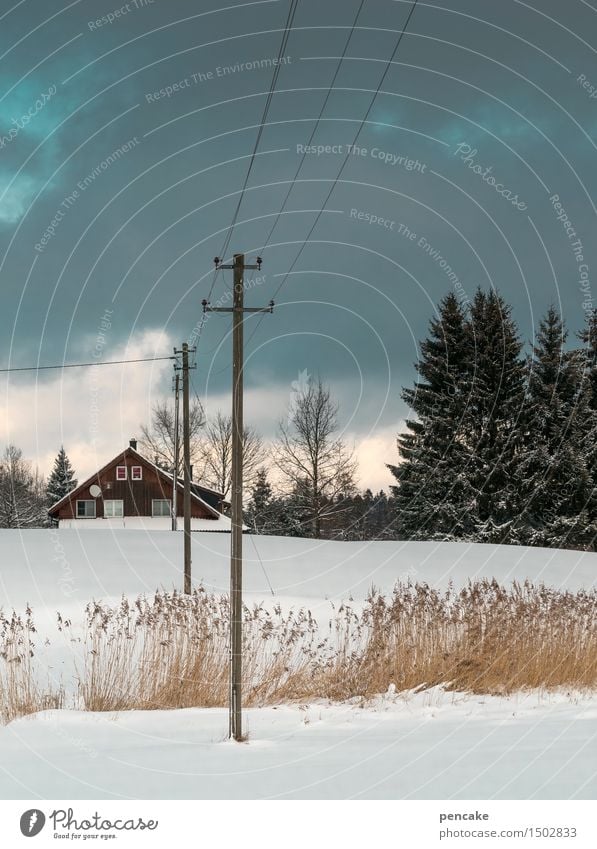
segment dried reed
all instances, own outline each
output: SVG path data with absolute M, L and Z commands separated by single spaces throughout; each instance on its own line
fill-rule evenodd
M 284 611 L 278 604 L 270 610 L 263 605 L 244 608 L 244 698 L 247 706 L 317 699 L 343 700 L 356 697 L 367 698 L 386 691 L 391 683 L 398 692 L 442 684 L 448 689 L 500 695 L 527 688 L 595 688 L 597 684 L 597 590 L 568 592 L 526 582 L 504 587 L 494 581 L 480 580 L 459 589 L 436 590 L 423 583 L 398 583 L 389 598 L 372 589 L 360 611 L 345 603 L 333 611 L 326 625 L 318 625 L 308 609 Z M 228 597 L 209 594 L 201 587 L 190 594 L 159 592 L 151 599 L 140 597 L 132 603 L 125 598 L 115 607 L 95 602 L 87 605 L 82 662 L 76 669 L 79 687 L 75 703 L 91 711 L 224 706 L 228 698 Z M 24 713 L 64 704 L 64 694 L 40 691 L 32 664 L 34 626 L 29 608 L 25 619 L 0 617 L 0 711 L 4 722 Z M 59 628 L 68 632 L 72 625 L 59 617 Z
M 31 609 L 27 607 L 24 619 L 15 612 L 7 619 L 0 609 L 0 718 L 5 724 L 15 718 L 42 710 L 62 707 L 64 702 L 64 694 L 61 688 L 41 688 L 33 667 L 33 661 L 35 645 L 33 636 L 36 632 Z

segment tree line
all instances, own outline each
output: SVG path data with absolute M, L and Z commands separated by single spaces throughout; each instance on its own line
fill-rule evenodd
M 498 293 L 478 290 L 471 304 L 464 307 L 452 293 L 442 301 L 421 348 L 416 367 L 419 377 L 412 388 L 404 389 L 402 395 L 414 415 L 407 422 L 406 432 L 398 435 L 399 462 L 389 466 L 397 481 L 392 489 L 396 508 L 396 534 L 403 539 L 460 540 L 594 550 L 597 528 L 597 311 L 589 312 L 576 347 L 567 348 L 568 333 L 557 311 L 552 306 L 541 320 L 530 353 L 526 354 L 509 306 Z
M 63 446 L 59 452 L 47 482 L 37 468 L 24 458 L 21 449 L 9 443 L 0 459 L 0 528 L 28 528 L 49 526 L 48 508 L 77 486 L 77 481 L 74 477 L 74 472 Z
M 348 540 L 372 539 L 458 540 L 594 550 L 597 536 L 597 311 L 589 312 L 576 346 L 568 346 L 568 333 L 557 311 L 551 306 L 539 324 L 532 348 L 527 353 L 509 306 L 497 292 L 478 290 L 471 303 L 463 304 L 451 293 L 442 300 L 420 347 L 416 382 L 401 393 L 410 410 L 404 431 L 397 435 L 398 458 L 388 457 L 386 465 L 396 480 L 387 493 L 358 489 L 355 453 L 340 431 L 339 406 L 321 379 L 304 381 L 295 393 L 273 440 L 267 444 L 253 427 L 244 428 L 245 523 L 255 533 Z M 0 462 L 0 527 L 29 527 L 47 523 L 47 508 L 77 485 L 72 467 L 62 447 L 47 484 L 14 446 L 9 446 Z M 232 420 L 221 412 L 207 418 L 198 399 L 191 405 L 191 457 L 195 479 L 229 497 L 231 478 Z M 140 451 L 148 458 L 171 473 L 175 455 L 175 419 L 172 401 L 159 401 L 153 408 L 151 421 L 141 427 Z
M 339 408 L 328 387 L 320 379 L 306 381 L 295 393 L 283 419 L 279 422 L 277 437 L 267 444 L 254 428 L 248 427 L 243 430 L 244 458 L 245 520 L 249 529 L 256 533 L 322 538 L 358 539 L 387 536 L 391 525 L 391 501 L 383 491 L 375 495 L 369 490 L 359 493 L 356 482 L 357 466 L 353 449 L 339 433 Z M 195 479 L 229 497 L 231 484 L 232 446 L 232 419 L 220 412 L 207 420 L 197 399 L 191 407 L 191 459 Z M 174 467 L 175 445 L 175 417 L 171 401 L 161 401 L 153 407 L 151 423 L 141 428 L 140 447 L 144 454 L 168 471 Z M 177 470 L 182 476 L 182 457 Z
M 328 387 L 319 381 L 308 381 L 295 395 L 284 420 L 280 422 L 277 439 L 267 445 L 255 428 L 247 427 L 243 431 L 246 523 L 253 532 L 320 538 L 358 538 L 382 535 L 390 522 L 390 507 L 385 493 L 358 492 L 356 482 L 357 466 L 353 451 L 339 435 L 338 408 Z M 41 527 L 49 524 L 47 509 L 77 486 L 73 468 L 62 446 L 47 484 L 13 445 L 8 447 L 0 464 L 0 503 L 0 527 Z M 225 500 L 230 496 L 232 457 L 232 419 L 220 412 L 207 419 L 198 398 L 190 408 L 191 458 L 194 479 L 222 493 Z M 174 471 L 176 438 L 175 414 L 172 401 L 162 400 L 154 404 L 150 422 L 141 426 L 140 451 L 150 460 L 168 472 Z M 179 455 L 177 474 L 183 476 L 183 461 Z M 179 420 L 178 443 L 182 444 L 182 424 Z

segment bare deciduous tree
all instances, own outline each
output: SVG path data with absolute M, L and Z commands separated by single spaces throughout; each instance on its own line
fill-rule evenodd
M 230 494 L 232 463 L 232 434 L 233 430 L 231 417 L 218 412 L 213 420 L 208 421 L 202 441 L 202 474 L 205 481 L 211 486 L 226 497 Z M 266 457 L 266 452 L 260 435 L 251 427 L 246 427 L 243 432 L 243 472 L 244 486 L 248 488 L 254 483 L 259 467 L 263 465 Z
M 25 460 L 20 449 L 11 444 L 7 446 L 0 462 L 0 527 L 13 528 L 39 527 L 48 523 L 46 503 L 45 482 L 37 469 L 33 470 L 30 463 Z
M 341 496 L 350 494 L 354 490 L 357 466 L 353 453 L 342 439 L 334 436 L 338 428 L 338 406 L 333 400 L 329 389 L 319 379 L 316 383 L 309 381 L 296 395 L 289 410 L 287 421 L 279 423 L 279 437 L 274 450 L 274 462 L 286 482 L 295 493 L 300 493 L 315 537 L 321 538 L 322 521 L 329 513 L 337 508 L 337 501 Z
M 151 423 L 147 425 L 140 425 L 141 437 L 139 441 L 142 451 L 150 459 L 155 461 L 161 467 L 171 472 L 174 468 L 175 456 L 175 419 L 174 402 L 169 400 L 157 401 L 152 408 Z M 199 401 L 195 399 L 190 406 L 190 429 L 191 457 L 190 461 L 193 466 L 200 463 L 202 455 L 201 438 L 201 432 L 205 422 L 203 407 Z M 178 437 L 179 441 L 179 454 L 178 475 L 183 476 L 183 458 L 182 445 L 183 433 L 182 410 L 179 419 Z

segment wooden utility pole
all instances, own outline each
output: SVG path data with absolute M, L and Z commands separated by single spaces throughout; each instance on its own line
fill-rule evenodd
M 179 368 L 182 372 L 183 394 L 183 481 L 184 485 L 183 500 L 184 532 L 184 594 L 191 594 L 191 513 L 190 460 L 190 415 L 189 392 L 189 351 L 195 352 L 195 348 L 189 349 L 188 343 L 183 343 L 180 351 L 175 350 L 175 354 L 182 354 L 182 364 Z
M 190 485 L 190 454 L 189 391 L 189 376 L 188 343 L 183 343 L 182 348 L 183 401 L 183 452 L 184 486 L 183 504 L 184 520 L 184 594 L 191 594 L 191 526 Z
M 233 389 L 232 408 L 232 458 L 231 481 L 231 583 L 230 587 L 231 625 L 230 725 L 229 734 L 237 741 L 242 739 L 242 702 L 241 698 L 242 666 L 242 542 L 243 520 L 242 509 L 243 479 L 243 362 L 244 284 L 243 280 L 244 264 L 244 255 L 238 253 L 234 256 L 233 329 L 233 349 L 232 372 Z
M 178 486 L 179 446 L 179 409 L 180 387 L 180 375 L 175 372 L 174 380 L 175 384 L 174 388 L 175 392 L 174 411 L 174 461 L 173 484 L 172 517 L 172 530 L 177 531 L 177 510 L 178 502 L 177 498 Z
M 233 314 L 232 435 L 231 512 L 230 624 L 230 687 L 229 710 L 229 736 L 238 741 L 243 741 L 242 724 L 242 563 L 243 503 L 243 372 L 244 362 L 243 339 L 244 314 L 248 312 L 255 313 L 273 312 L 273 301 L 265 308 L 244 308 L 244 270 L 249 269 L 260 269 L 262 260 L 258 257 L 255 265 L 245 265 L 244 254 L 235 254 L 231 265 L 223 265 L 219 258 L 215 259 L 216 268 L 233 269 L 233 308 L 210 307 L 207 301 L 203 301 L 203 312 L 225 312 Z

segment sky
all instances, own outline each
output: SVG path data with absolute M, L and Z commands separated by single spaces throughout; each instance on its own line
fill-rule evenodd
M 210 415 L 230 408 L 230 317 L 212 313 L 203 321 L 201 299 L 223 304 L 231 284 L 229 270 L 214 274 L 213 257 L 244 251 L 249 262 L 262 255 L 263 267 L 247 279 L 246 306 L 276 305 L 273 314 L 246 318 L 246 420 L 270 439 L 303 381 L 321 376 L 339 403 L 339 425 L 360 459 L 360 483 L 378 490 L 393 481 L 384 463 L 396 461 L 395 436 L 409 412 L 399 393 L 414 381 L 418 348 L 439 301 L 451 290 L 465 303 L 478 287 L 496 287 L 512 306 L 523 339 L 530 345 L 539 320 L 551 303 L 561 312 L 573 341 L 594 301 L 597 123 L 597 46 L 591 43 L 597 12 L 587 1 L 455 0 L 415 4 L 406 33 L 395 46 L 413 5 L 405 0 L 299 0 L 285 46 L 281 46 L 290 0 L 192 4 L 178 0 L 134 0 L 123 5 L 87 0 L 21 0 L 0 11 L 0 205 L 0 368 L 169 356 L 185 340 L 198 345 L 192 387 Z M 46 474 L 62 442 L 82 478 L 121 450 L 149 418 L 152 404 L 172 391 L 172 361 L 1 374 L 0 441 L 15 443 Z M 279 55 L 277 82 L 250 171 L 251 158 Z

